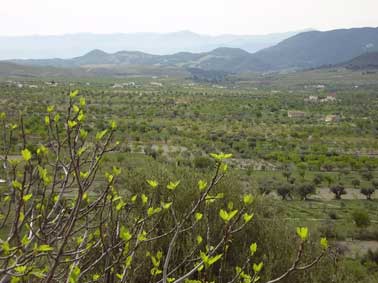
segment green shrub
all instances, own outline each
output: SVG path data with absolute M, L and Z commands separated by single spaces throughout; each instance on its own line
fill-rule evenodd
M 357 227 L 362 228 L 366 227 L 370 225 L 370 218 L 368 212 L 364 210 L 355 210 L 352 214 L 353 221 L 354 221 Z

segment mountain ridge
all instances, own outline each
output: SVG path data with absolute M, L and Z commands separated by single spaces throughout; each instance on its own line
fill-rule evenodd
M 69 68 L 113 68 L 124 68 L 128 66 L 161 67 L 188 69 L 201 69 L 207 71 L 219 71 L 231 73 L 256 72 L 270 72 L 307 69 L 340 64 L 348 61 L 367 52 L 378 52 L 378 28 L 356 28 L 352 29 L 342 29 L 323 32 L 315 31 L 304 32 L 284 40 L 274 46 L 266 48 L 254 53 L 250 53 L 240 48 L 219 47 L 208 52 L 195 53 L 191 52 L 181 52 L 165 55 L 151 54 L 139 51 L 129 51 L 123 50 L 111 53 L 98 49 L 92 50 L 83 55 L 69 59 L 57 59 L 8 60 L 14 63 L 24 65 Z
M 14 58 L 31 59 L 60 58 L 68 59 L 76 57 L 86 53 L 94 49 L 100 49 L 110 53 L 116 52 L 120 50 L 138 50 L 147 53 L 162 55 L 167 55 L 183 51 L 198 53 L 207 52 L 222 46 L 227 47 L 231 47 L 242 48 L 250 52 L 254 52 L 263 48 L 275 45 L 282 40 L 303 31 L 304 30 L 281 33 L 275 33 L 263 35 L 235 35 L 231 34 L 217 35 L 211 35 L 199 34 L 189 31 L 183 31 L 168 33 L 125 33 L 103 34 L 84 33 L 60 35 L 32 36 L 0 36 L 0 60 L 6 60 Z

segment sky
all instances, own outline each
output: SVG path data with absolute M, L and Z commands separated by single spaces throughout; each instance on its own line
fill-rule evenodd
M 301 30 L 311 28 L 319 30 L 329 30 L 339 28 L 362 27 L 369 26 L 378 27 L 378 0 L 0 0 L 0 35 L 48 35 L 89 32 L 96 33 L 169 32 L 188 30 L 198 33 L 214 35 L 225 34 L 262 34 Z

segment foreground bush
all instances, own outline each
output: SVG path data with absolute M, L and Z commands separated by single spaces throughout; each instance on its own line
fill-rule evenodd
M 84 125 L 86 103 L 84 98 L 78 98 L 78 91 L 73 91 L 69 96 L 67 111 L 63 116 L 54 106 L 49 106 L 44 121 L 48 131 L 48 139 L 37 144 L 29 144 L 22 116 L 18 124 L 7 124 L 5 114 L 1 115 L 3 126 L 2 161 L 7 184 L 2 192 L 2 214 L 0 252 L 0 282 L 134 282 L 256 282 L 266 277 L 264 263 L 255 256 L 260 252 L 259 242 L 238 243 L 235 239 L 245 231 L 249 231 L 254 226 L 254 195 L 245 194 L 227 200 L 227 195 L 217 190 L 227 172 L 226 160 L 231 154 L 210 154 L 216 164 L 212 177 L 199 179 L 195 191 L 185 191 L 185 180 L 158 180 L 150 178 L 141 181 L 147 189 L 135 191 L 131 188 L 125 188 L 122 179 L 122 169 L 117 167 L 103 171 L 102 163 L 106 154 L 117 149 L 118 143 L 112 140 L 117 124 L 111 121 L 107 128 L 92 135 Z M 297 231 L 296 250 L 292 262 L 287 268 L 281 266 L 279 275 L 266 281 L 271 283 L 281 281 L 296 271 L 304 271 L 316 265 L 329 250 L 326 238 L 320 240 L 321 251 L 316 255 L 305 254 L 305 248 L 312 245 L 307 227 L 298 227 Z M 235 244 L 245 248 L 237 254 L 232 251 Z M 13 154 L 19 151 L 19 157 Z M 182 194 L 186 195 L 183 202 Z

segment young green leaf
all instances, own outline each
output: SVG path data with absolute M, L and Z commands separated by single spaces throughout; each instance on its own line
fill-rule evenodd
M 32 156 L 31 152 L 27 149 L 25 149 L 21 151 L 23 159 L 26 161 L 29 161 L 30 160 Z
M 249 205 L 253 203 L 252 202 L 254 201 L 254 198 L 252 194 L 246 194 L 248 195 L 244 195 L 243 198 L 243 202 L 245 205 Z
M 223 221 L 227 223 L 237 214 L 238 210 L 234 210 L 230 212 L 224 211 L 226 210 L 221 209 L 219 212 L 219 215 Z
M 99 141 L 100 140 L 105 136 L 108 131 L 107 129 L 104 130 L 97 133 L 95 138 Z
M 147 180 L 148 185 L 154 189 L 158 186 L 158 182 L 154 180 Z
M 297 231 L 296 229 L 297 234 L 301 239 L 302 241 L 306 241 L 308 238 L 308 228 L 306 227 L 297 227 Z
M 172 202 L 164 203 L 166 202 L 161 202 L 161 204 L 162 208 L 166 210 L 170 208 L 172 206 Z
M 252 214 L 244 213 L 243 218 L 244 222 L 247 223 L 251 221 L 254 215 L 252 212 Z
M 203 214 L 199 212 L 197 212 L 196 214 L 195 212 L 195 217 L 196 221 L 200 221 L 203 217 Z
M 168 186 L 167 184 L 167 189 L 171 190 L 171 191 L 175 190 L 180 183 L 180 181 L 175 181 L 177 182 L 169 182 Z
M 68 120 L 67 125 L 68 125 L 68 129 L 69 127 L 70 129 L 76 127 L 77 126 L 77 122 L 75 121 Z
M 223 159 L 228 159 L 232 157 L 232 154 L 226 154 L 222 152 L 219 154 L 212 153 L 209 155 L 215 159 L 215 160 L 220 161 L 225 160 Z
M 255 273 L 258 273 L 262 270 L 263 266 L 263 262 L 258 263 L 260 264 L 255 264 L 254 262 L 253 267 L 253 269 Z
M 199 180 L 198 185 L 198 187 L 201 192 L 205 190 L 207 186 L 207 182 L 202 180 Z
M 256 243 L 252 243 L 250 246 L 250 252 L 251 256 L 253 256 L 257 250 L 257 244 Z
M 69 96 L 71 97 L 69 98 L 73 98 L 76 97 L 79 93 L 79 91 L 77 90 L 75 90 L 71 92 Z
M 132 236 L 132 235 L 126 227 L 122 226 L 121 225 L 120 234 L 120 238 L 125 241 L 127 242 L 127 241 L 131 240 Z
M 145 205 L 146 205 L 148 201 L 148 197 L 144 194 L 141 195 L 142 204 Z
M 23 200 L 24 202 L 28 202 L 32 197 L 33 196 L 32 193 L 28 194 L 23 196 Z
M 322 237 L 320 241 L 320 244 L 323 250 L 327 250 L 328 248 L 328 240 L 324 237 Z

